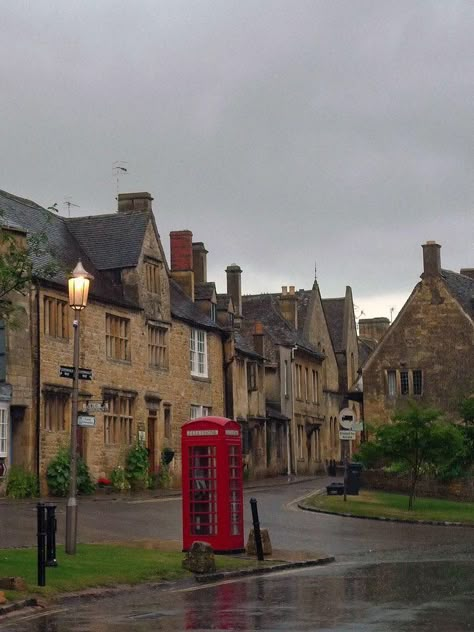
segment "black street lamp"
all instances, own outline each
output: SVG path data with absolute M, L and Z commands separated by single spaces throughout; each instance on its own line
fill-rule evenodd
M 74 338 L 74 351 L 73 362 L 74 368 L 72 402 L 71 423 L 70 466 L 69 495 L 66 508 L 66 537 L 65 552 L 72 555 L 76 553 L 77 529 L 77 429 L 78 403 L 78 384 L 80 333 L 80 314 L 87 304 L 90 282 L 93 278 L 84 268 L 80 259 L 68 280 L 69 305 L 75 312 L 76 317 L 73 322 Z

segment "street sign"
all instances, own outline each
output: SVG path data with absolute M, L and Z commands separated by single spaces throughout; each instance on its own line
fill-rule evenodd
M 73 379 L 74 377 L 74 367 L 61 365 L 59 368 L 59 376 L 61 377 Z M 91 369 L 79 368 L 78 373 L 78 379 L 90 381 L 93 379 L 93 374 Z
M 352 430 L 340 430 L 339 433 L 339 439 L 342 440 L 355 440 L 356 436 L 356 432 Z
M 83 410 L 89 413 L 98 412 L 108 412 L 109 408 L 108 402 L 102 401 L 88 401 L 83 403 Z
M 85 415 L 79 414 L 77 418 L 77 425 L 81 427 L 95 427 L 96 421 L 95 417 L 90 415 Z
M 356 421 L 356 417 L 354 411 L 348 408 L 343 408 L 339 413 L 339 421 L 340 425 L 343 429 L 350 430 L 354 430 L 353 425 Z

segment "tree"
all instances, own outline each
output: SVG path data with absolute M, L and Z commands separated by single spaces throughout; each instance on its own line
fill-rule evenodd
M 381 455 L 389 462 L 398 462 L 404 464 L 409 472 L 411 480 L 408 509 L 412 510 L 416 494 L 416 487 L 423 469 L 430 467 L 434 469 L 445 467 L 457 459 L 464 449 L 464 439 L 461 431 L 456 425 L 439 419 L 441 412 L 435 409 L 422 407 L 412 401 L 406 408 L 395 415 L 393 424 L 384 426 L 379 429 L 376 436 L 376 443 Z
M 2 226 L 0 230 L 0 320 L 11 321 L 18 308 L 14 300 L 15 293 L 25 295 L 29 290 L 33 274 L 33 260 L 40 261 L 46 259 L 46 263 L 38 265 L 35 269 L 35 274 L 44 278 L 51 278 L 58 270 L 58 264 L 49 255 L 46 232 L 42 232 L 26 235 L 21 231 Z M 0 224 L 3 222 L 0 214 Z

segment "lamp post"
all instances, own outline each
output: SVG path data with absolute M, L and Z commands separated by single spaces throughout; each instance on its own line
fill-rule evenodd
M 65 552 L 72 555 L 76 554 L 77 528 L 77 428 L 78 404 L 78 389 L 79 381 L 78 377 L 79 365 L 80 327 L 80 313 L 86 307 L 90 282 L 93 278 L 84 268 L 80 259 L 68 280 L 69 304 L 74 311 L 76 317 L 73 322 L 74 338 L 74 349 L 73 362 L 74 368 L 72 402 L 71 423 L 70 466 L 69 495 L 66 508 L 66 535 Z

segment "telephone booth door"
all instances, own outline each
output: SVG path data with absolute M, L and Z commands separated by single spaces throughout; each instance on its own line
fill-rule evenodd
M 241 437 L 239 424 L 231 420 L 217 417 L 208 417 L 189 421 L 182 426 L 182 500 L 183 522 L 183 550 L 188 551 L 196 540 L 210 543 L 215 553 L 244 551 Z
M 189 446 L 188 451 L 188 456 L 190 463 L 189 475 L 190 489 L 190 531 L 192 536 L 210 536 L 217 535 L 218 530 L 217 511 L 217 469 L 216 446 Z

